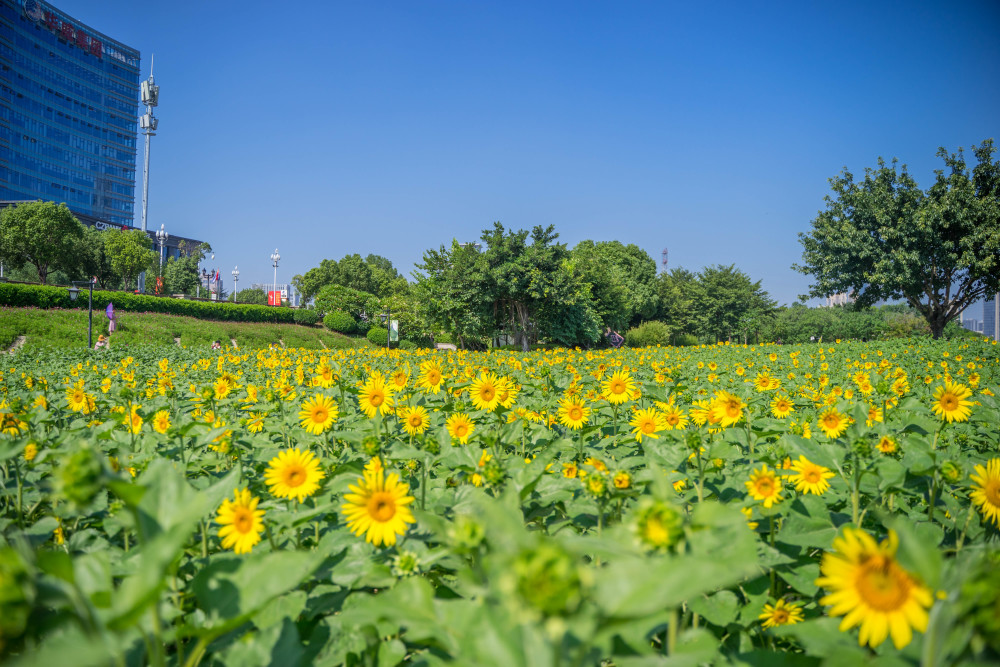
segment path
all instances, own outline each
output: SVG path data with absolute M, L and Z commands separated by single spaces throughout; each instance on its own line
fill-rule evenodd
M 12 354 L 24 344 L 26 340 L 26 335 L 19 335 L 7 351 Z

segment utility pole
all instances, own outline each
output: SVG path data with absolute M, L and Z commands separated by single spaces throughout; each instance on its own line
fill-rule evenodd
M 147 233 L 147 219 L 150 149 L 150 140 L 157 128 L 158 121 L 153 114 L 153 110 L 158 104 L 158 94 L 159 86 L 155 85 L 153 75 L 153 59 L 151 56 L 151 66 L 149 79 L 141 83 L 141 94 L 142 102 L 146 107 L 146 113 L 139 118 L 139 125 L 145 137 L 145 148 L 143 178 L 143 187 L 141 209 L 141 228 L 143 232 Z M 140 293 L 144 292 L 145 284 L 145 272 L 141 272 L 138 281 L 138 288 Z

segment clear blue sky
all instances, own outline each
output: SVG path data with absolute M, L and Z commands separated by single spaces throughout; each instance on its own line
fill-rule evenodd
M 514 229 L 552 223 L 570 247 L 585 238 L 638 244 L 658 261 L 667 246 L 672 268 L 735 263 L 785 304 L 806 291 L 808 279 L 789 268 L 802 256 L 796 233 L 807 231 L 829 190 L 827 180 L 846 166 L 858 175 L 880 155 L 906 162 L 922 187 L 931 184 L 938 146 L 958 149 L 1000 135 L 1000 5 L 994 0 L 959 2 L 689 3 L 462 1 L 136 2 L 132 0 L 53 0 L 65 12 L 142 52 L 144 79 L 154 53 L 156 82 L 161 85 L 160 126 L 151 151 L 149 226 L 211 242 L 228 288 L 234 264 L 241 268 L 241 287 L 272 280 L 271 251 L 280 250 L 279 282 L 348 253 L 385 255 L 407 276 L 426 248 L 474 239 L 496 219 Z M 139 149 L 136 209 L 140 203 L 142 153 Z

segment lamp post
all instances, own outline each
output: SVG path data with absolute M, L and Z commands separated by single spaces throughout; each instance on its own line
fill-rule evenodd
M 237 295 L 238 291 L 237 288 L 238 282 L 238 278 L 240 273 L 238 269 L 238 264 L 232 272 L 233 279 L 234 283 L 234 288 L 233 293 L 234 303 L 238 302 L 237 301 Z
M 387 340 L 387 352 L 390 348 L 390 329 L 392 321 L 391 318 L 391 310 L 387 304 L 385 313 L 380 313 L 379 316 L 384 322 L 386 326 Z
M 162 271 L 164 259 L 165 244 L 169 237 L 169 235 L 164 228 L 164 224 L 161 224 L 161 228 L 157 231 L 155 235 L 160 248 L 160 273 L 162 277 Z
M 281 258 L 277 248 L 273 252 L 270 257 L 274 269 L 273 292 L 277 292 L 276 285 L 277 285 L 276 278 L 276 274 L 279 262 Z M 274 304 L 279 306 L 280 304 Z
M 80 291 L 77 285 L 87 285 L 89 289 L 88 302 L 88 349 L 92 348 L 92 304 L 93 282 L 89 281 L 85 282 L 81 281 L 73 281 L 72 286 L 68 288 L 71 301 L 75 302 L 76 301 Z

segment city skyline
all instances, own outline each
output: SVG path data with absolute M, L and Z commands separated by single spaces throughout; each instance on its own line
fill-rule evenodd
M 140 49 L 143 80 L 155 53 L 160 125 L 151 156 L 149 228 L 210 241 L 223 277 L 239 264 L 242 284 L 271 282 L 270 252 L 281 249 L 278 282 L 350 253 L 384 255 L 407 277 L 426 249 L 474 239 L 496 219 L 511 229 L 553 224 L 569 247 L 586 238 L 639 244 L 659 264 L 661 248 L 669 247 L 671 268 L 736 264 L 784 304 L 806 291 L 809 279 L 789 268 L 802 255 L 796 237 L 823 206 L 829 179 L 846 166 L 857 175 L 881 157 L 898 157 L 925 189 L 933 180 L 938 145 L 954 150 L 997 136 L 995 114 L 1000 92 L 976 82 L 997 80 L 1000 68 L 999 8 L 990 3 L 922 4 L 899 16 L 887 6 L 747 8 L 734 3 L 708 9 L 629 4 L 610 10 L 596 4 L 458 3 L 364 5 L 304 3 L 283 14 L 267 3 L 153 6 L 63 0 L 58 8 Z

